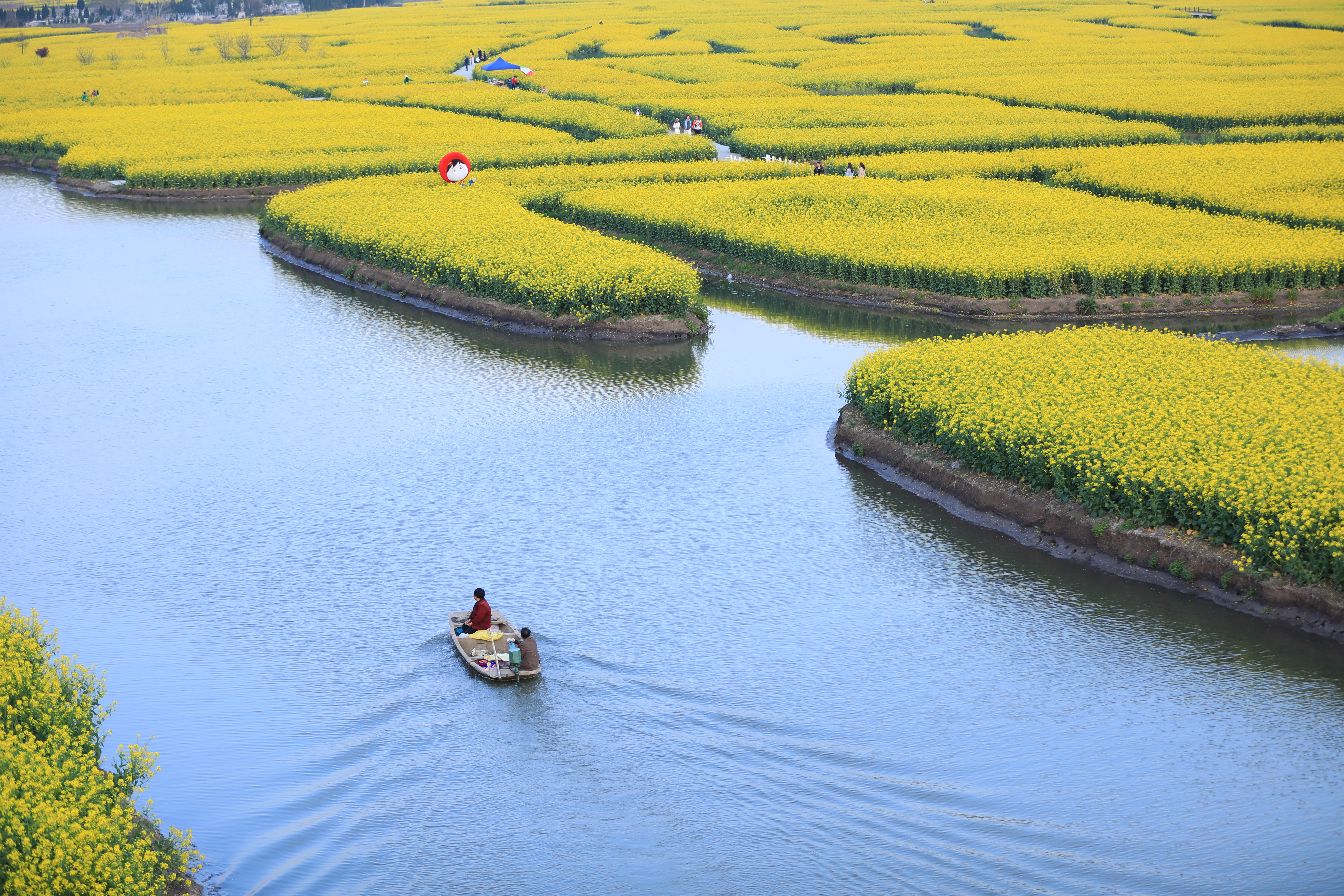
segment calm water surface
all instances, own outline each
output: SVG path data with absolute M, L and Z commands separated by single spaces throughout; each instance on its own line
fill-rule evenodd
M 220 894 L 591 893 L 982 893 L 1323 894 L 1344 888 L 1344 664 L 1339 649 L 1179 596 L 1090 574 L 967 526 L 834 457 L 825 444 L 846 366 L 875 345 L 948 330 L 929 324 L 731 294 L 712 296 L 714 332 L 707 346 L 625 350 L 508 337 L 330 286 L 259 251 L 252 214 L 143 209 L 64 196 L 38 178 L 0 175 L 1 283 L 0 590 L 59 625 L 63 647 L 105 670 L 116 701 L 111 741 L 146 738 L 163 758 L 150 793 L 162 818 L 194 830 Z M 514 621 L 537 628 L 546 676 L 525 687 L 490 686 L 463 669 L 444 632 L 478 583 Z

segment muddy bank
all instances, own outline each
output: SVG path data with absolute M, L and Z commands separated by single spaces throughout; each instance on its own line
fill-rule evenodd
M 1344 323 L 1315 322 L 1283 325 L 1262 329 L 1228 331 L 1211 335 L 1210 338 L 1234 342 L 1251 342 L 1330 338 L 1344 336 Z
M 1049 323 L 1074 323 L 1192 319 L 1216 321 L 1221 318 L 1280 313 L 1286 316 L 1302 316 L 1332 311 L 1344 303 L 1344 287 L 1312 289 L 1278 290 L 1270 297 L 1255 297 L 1246 292 L 1210 295 L 1173 294 L 1096 297 L 1097 311 L 1090 314 L 1078 314 L 1077 307 L 1084 294 L 1075 294 L 1037 298 L 976 298 L 901 288 L 852 283 L 795 272 L 735 257 L 715 250 L 695 248 L 630 232 L 604 228 L 590 228 L 611 236 L 649 245 L 690 263 L 703 276 L 769 289 L 800 298 L 900 312 L 987 322 L 1018 321 Z
M 58 159 L 36 156 L 22 157 L 0 154 L 0 167 L 30 171 L 38 173 L 50 174 L 58 170 Z
M 690 311 L 682 317 L 663 315 L 644 315 L 627 318 L 610 318 L 585 322 L 572 315 L 554 316 L 538 310 L 464 293 L 447 287 L 430 285 L 406 274 L 362 262 L 299 242 L 280 232 L 262 229 L 261 237 L 264 248 L 285 260 L 342 283 L 442 313 L 470 323 L 532 335 L 583 340 L 640 343 L 666 343 L 684 341 L 707 332 L 707 323 Z
M 69 177 L 60 174 L 59 160 L 45 157 L 20 157 L 0 155 L 0 167 L 30 171 L 51 176 L 54 183 L 59 187 L 93 197 L 150 201 L 201 203 L 244 203 L 261 201 L 280 193 L 300 189 L 303 185 L 202 188 L 133 187 L 120 180 L 98 180 Z
M 301 185 L 204 188 L 192 189 L 157 187 L 130 187 L 119 181 L 86 180 L 58 175 L 55 179 L 56 185 L 86 195 L 105 198 L 120 198 L 146 201 L 239 203 L 263 201 L 280 193 L 301 189 Z
M 841 455 L 871 468 L 885 478 L 968 522 L 1003 533 L 1024 545 L 1113 574 L 1193 595 L 1229 608 L 1344 643 L 1344 594 L 1325 585 L 1303 586 L 1279 576 L 1258 577 L 1236 570 L 1236 552 L 1168 527 L 1127 529 L 1121 519 L 1092 517 L 1081 506 L 1061 501 L 1050 494 L 970 470 L 934 446 L 908 444 L 871 425 L 855 406 L 845 405 L 833 433 L 833 448 Z

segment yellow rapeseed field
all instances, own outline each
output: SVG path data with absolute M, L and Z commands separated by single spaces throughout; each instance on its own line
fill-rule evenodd
M 79 107 L 94 88 L 98 102 L 134 119 L 146 105 L 331 96 L 363 103 L 394 98 L 454 111 L 485 111 L 496 102 L 449 85 L 468 51 L 503 52 L 537 71 L 525 79 L 527 103 L 500 90 L 496 118 L 504 108 L 585 137 L 636 136 L 651 132 L 631 111 L 703 115 L 713 135 L 742 134 L 742 147 L 791 156 L 932 146 L 997 148 L 1020 145 L 1107 143 L 1174 139 L 1172 127 L 1331 125 L 1344 120 L 1344 62 L 1339 12 L 1325 0 L 1288 0 L 1270 8 L 1240 0 L 1220 8 L 1217 20 L 1192 19 L 1183 9 L 1073 2 L 1026 10 L 977 0 L 878 6 L 827 1 L 781 16 L 777 4 L 757 0 L 713 10 L 683 0 L 650 8 L 633 2 L 499 5 L 444 0 L 395 9 L 349 10 L 196 26 L 169 24 L 166 34 L 127 39 L 111 34 L 44 33 L 45 58 L 16 43 L 0 46 L 0 120 L 22 108 Z M 611 110 L 559 105 L 565 99 L 600 103 Z M 819 132 L 828 128 L 872 128 L 869 134 Z M 259 128 L 254 143 L 264 148 L 271 136 Z M 933 124 L 947 126 L 942 143 Z
M 698 276 L 688 265 L 647 247 L 611 238 L 525 210 L 507 191 L 487 186 L 446 185 L 434 175 L 408 175 L 339 181 L 279 196 L 269 203 L 262 224 L 314 246 L 406 273 L 423 281 L 542 310 L 553 315 L 573 314 L 584 320 L 655 313 L 679 315 L 689 310 L 699 290 Z
M 1328 0 L 1228 1 L 1208 20 L 1181 8 L 1070 0 L 1033 8 L 980 0 L 887 4 L 824 1 L 793 10 L 762 0 L 709 8 L 685 0 L 501 4 L 440 0 L 398 7 L 167 26 L 164 34 L 60 33 L 0 45 L 0 156 L 59 159 L 63 175 L 158 189 L 297 185 L 372 175 L 426 172 L 450 149 L 468 153 L 497 201 L 570 218 L 672 236 L 838 278 L 980 295 L 1217 290 L 1338 283 L 1344 187 L 1339 148 L 1344 129 L 1344 14 Z M 621 176 L 609 162 L 679 164 L 716 158 L 708 136 L 749 157 L 866 162 L 869 175 L 929 182 L 900 188 L 800 183 L 791 168 L 752 168 L 750 177 Z M 484 83 L 487 74 L 463 66 L 476 51 L 530 67 L 518 91 Z M 345 210 L 371 241 L 398 242 L 377 230 L 398 217 L 389 196 L 379 218 Z M 426 222 L 434 214 L 409 190 L 404 217 Z M 699 118 L 705 137 L 668 133 L 674 117 L 680 126 Z M 540 167 L 554 173 L 514 179 L 502 170 Z M 1218 212 L 1218 217 L 1173 213 L 1162 204 Z M 583 177 L 573 165 L 602 166 L 604 174 Z M 1001 179 L 1036 180 L 1040 185 L 1006 186 Z M 565 276 L 585 277 L 577 258 Z
M 518 167 L 486 172 L 481 176 L 489 182 L 506 188 L 528 207 L 545 212 L 556 212 L 560 199 L 567 193 L 607 185 L 615 187 L 643 183 L 692 184 L 709 181 L 768 180 L 809 176 L 812 172 L 810 167 L 799 163 L 752 161 L 724 164 L 711 161 L 688 161 L 675 163 L 645 162 L 618 162 L 601 164 Z
M 587 142 L 550 128 L 428 109 L 339 102 L 290 101 L 180 104 L 146 107 L 129 116 L 122 107 L 98 106 L 28 112 L 0 119 L 0 152 L 62 155 L 62 170 L 69 176 L 87 178 L 124 178 L 133 186 L 201 187 L 261 184 L 295 184 L 380 173 L 432 170 L 448 147 L 467 152 L 476 164 L 509 165 L 621 159 L 684 159 L 713 157 L 713 148 L 704 140 L 675 140 L 665 135 Z
M 608 105 L 587 100 L 566 100 L 552 99 L 536 91 L 504 90 L 477 82 L 455 79 L 446 82 L 405 84 L 380 87 L 337 88 L 332 94 L 334 98 L 350 101 L 431 108 L 520 122 L 552 128 L 582 139 L 621 138 L 664 135 L 667 127 L 650 117 L 634 115 Z
M 870 354 L 855 364 L 847 377 L 846 394 L 871 422 L 908 441 L 933 443 L 978 470 L 1054 492 L 1096 514 L 1114 514 L 1145 524 L 1171 524 L 1238 549 L 1251 567 L 1283 572 L 1303 582 L 1327 581 L 1344 586 L 1344 463 L 1339 434 L 1344 431 L 1344 371 L 1325 363 L 1296 360 L 1263 349 L 1162 332 L 1095 327 L 950 340 L 924 340 Z
M 1270 143 L 1227 142 L 1202 145 L 1143 145 L 1020 150 L 994 153 L 945 151 L 896 153 L 865 158 L 869 175 L 902 179 L 934 178 L 969 174 L 985 177 L 1030 179 L 1099 193 L 1274 220 L 1297 225 L 1319 225 L 1344 228 L 1344 141 L 1282 141 Z M 830 159 L 832 167 L 845 165 L 843 156 Z
M 1344 226 L 1344 143 L 1330 141 L 1249 144 L 1223 143 L 1200 146 L 1163 146 L 1129 147 L 1078 153 L 1077 161 L 1056 174 L 1055 182 L 1110 194 L 1263 217 L 1295 224 Z
M 895 151 L 948 148 L 995 150 L 1033 146 L 1070 146 L 1177 141 L 1180 134 L 1166 125 L 1152 122 L 1117 121 L 1095 114 L 1011 106 L 975 97 L 941 94 L 873 96 L 709 97 L 695 102 L 696 111 L 706 116 L 712 134 L 750 156 L 769 154 L 796 159 L 824 158 L 837 153 L 870 154 Z M 674 114 L 684 102 L 673 99 L 654 104 L 655 113 Z
M 1113 294 L 1226 291 L 1263 285 L 1314 287 L 1339 284 L 1344 263 L 1344 234 L 1334 230 L 1292 228 L 1268 222 L 1103 197 L 1031 183 L 964 177 L 903 181 L 812 177 L 804 180 L 718 181 L 689 188 L 674 184 L 607 185 L 565 193 L 552 207 L 569 220 L 680 241 L 807 273 L 851 281 L 977 296 L 1041 296 L 1075 292 Z

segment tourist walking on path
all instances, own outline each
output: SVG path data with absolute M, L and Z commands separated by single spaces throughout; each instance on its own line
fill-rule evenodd
M 867 172 L 865 164 L 860 161 L 856 177 L 863 178 L 867 176 Z
M 842 176 L 849 178 L 853 178 L 857 175 L 852 162 L 848 162 Z

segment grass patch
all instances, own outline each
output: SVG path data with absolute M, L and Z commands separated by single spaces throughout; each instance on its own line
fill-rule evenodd
M 964 33 L 968 36 L 976 38 L 1003 41 L 1010 41 L 1015 39 L 998 31 L 991 25 L 986 25 L 980 22 L 967 22 L 962 24 L 966 25 L 966 29 Z
M 566 55 L 569 60 L 582 60 L 599 58 L 603 58 L 609 55 L 605 52 L 603 42 L 599 41 L 586 42 L 568 51 Z

